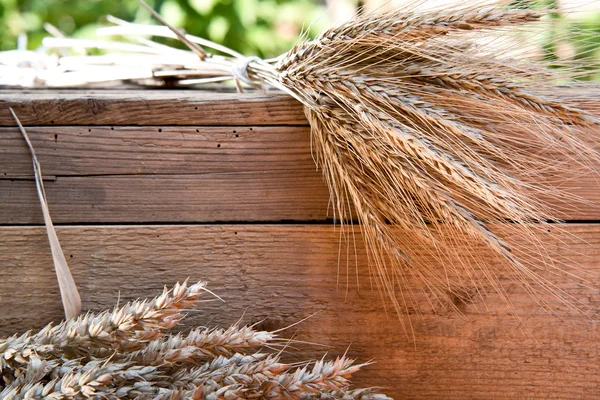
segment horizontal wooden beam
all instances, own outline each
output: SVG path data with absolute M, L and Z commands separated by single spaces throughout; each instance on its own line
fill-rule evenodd
M 318 173 L 299 170 L 283 170 L 225 174 L 211 173 L 200 175 L 139 175 L 60 177 L 44 183 L 53 221 L 57 223 L 130 223 L 159 222 L 166 223 L 179 222 L 304 221 L 323 221 L 327 218 L 328 192 Z M 0 180 L 0 224 L 25 224 L 44 223 L 34 182 L 30 180 Z
M 309 127 L 205 127 L 191 126 L 169 127 L 74 127 L 30 127 L 28 131 L 47 179 L 46 188 L 53 218 L 56 223 L 116 223 L 250 221 L 324 221 L 333 216 L 328 214 L 329 194 L 311 155 Z M 43 222 L 34 184 L 23 178 L 32 177 L 31 159 L 20 133 L 14 128 L 0 128 L 0 224 L 31 224 Z M 568 220 L 600 220 L 600 186 L 595 175 L 571 163 L 562 170 L 560 176 L 548 177 L 563 192 L 581 200 L 567 202 L 549 194 L 546 201 L 557 210 L 559 217 Z
M 300 124 L 307 125 L 301 105 L 291 97 L 278 92 L 263 94 L 252 93 L 242 94 L 231 92 L 216 92 L 197 90 L 86 90 L 0 90 L 0 126 L 15 126 L 14 120 L 8 111 L 8 107 L 12 107 L 24 125 L 175 125 L 289 125 Z
M 181 125 L 227 126 L 244 125 L 308 125 L 301 104 L 289 96 L 277 91 L 272 91 L 262 94 L 255 92 L 241 93 L 200 90 L 136 90 L 87 89 L 83 90 L 0 90 L 0 126 L 15 126 L 14 121 L 7 108 L 12 106 L 24 125 L 38 126 L 43 125 L 53 126 L 64 125 L 135 125 L 158 126 Z M 534 93 L 541 96 L 550 96 L 557 101 L 569 106 L 583 109 L 600 117 L 600 86 L 595 84 L 555 88 L 549 93 L 541 91 Z
M 361 235 L 356 236 L 357 259 L 353 250 L 339 249 L 339 233 L 330 226 L 221 225 L 217 226 L 152 226 L 58 227 L 58 235 L 81 293 L 85 309 L 97 311 L 125 301 L 158 293 L 164 285 L 187 279 L 208 281 L 211 289 L 225 300 L 199 304 L 199 310 L 190 312 L 184 329 L 194 325 L 228 326 L 244 315 L 244 323 L 262 322 L 261 328 L 277 329 L 310 317 L 284 334 L 298 333 L 297 339 L 331 346 L 326 348 L 298 344 L 298 359 L 317 356 L 326 350 L 331 357 L 346 352 L 362 361 L 376 361 L 356 376 L 357 384 L 383 386 L 393 398 L 427 399 L 504 398 L 595 398 L 600 387 L 600 332 L 597 312 L 590 318 L 560 306 L 556 307 L 556 316 L 547 315 L 522 288 L 503 275 L 500 279 L 522 318 L 517 320 L 497 295 L 489 294 L 484 303 L 478 297 L 462 305 L 463 316 L 441 305 L 434 310 L 423 307 L 420 314 L 402 318 L 403 323 L 412 320 L 415 340 L 406 335 L 393 311 L 385 312 L 378 291 L 371 288 Z M 62 316 L 61 305 L 44 228 L 39 227 L 0 227 L 0 274 L 0 336 L 37 328 Z M 570 224 L 561 233 L 542 236 L 543 243 L 558 259 L 585 270 L 591 282 L 600 282 L 600 224 Z M 546 277 L 592 310 L 600 309 L 599 290 L 547 272 Z M 427 291 L 419 281 L 411 280 L 409 290 L 427 303 Z M 492 263 L 486 251 L 477 256 Z M 481 270 L 471 270 L 475 277 L 481 277 Z
M 128 127 L 118 126 L 28 127 L 27 132 L 32 142 L 45 175 L 56 176 L 169 174 L 185 174 L 196 175 L 214 173 L 238 173 L 277 170 L 305 169 L 315 171 L 315 166 L 310 153 L 310 133 L 308 127 L 257 126 L 205 127 L 195 125 L 171 127 Z M 15 128 L 0 128 L 0 178 L 5 177 L 33 175 L 29 151 L 19 131 Z

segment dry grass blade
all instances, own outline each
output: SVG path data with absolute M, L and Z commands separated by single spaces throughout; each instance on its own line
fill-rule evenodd
M 169 28 L 177 37 L 180 40 L 187 46 L 202 60 L 206 59 L 207 54 L 202 48 L 195 43 L 189 40 L 186 35 L 180 32 L 169 24 L 152 8 L 146 3 L 142 0 L 138 0 L 138 3 L 144 7 L 147 10 L 161 23 Z
M 24 138 L 31 153 L 37 191 L 42 209 L 44 221 L 51 250 L 54 265 L 59 285 L 61 297 L 66 319 L 76 318 L 81 312 L 82 307 L 80 296 L 64 255 L 51 219 L 43 183 L 43 178 L 41 168 L 36 156 L 35 151 L 24 128 L 12 108 L 9 109 L 19 128 Z

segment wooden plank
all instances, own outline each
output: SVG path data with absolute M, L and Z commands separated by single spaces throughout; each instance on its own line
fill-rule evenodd
M 163 284 L 185 279 L 204 280 L 227 302 L 202 303 L 197 312 L 190 312 L 186 326 L 204 324 L 227 326 L 244 315 L 244 321 L 250 323 L 264 320 L 263 327 L 276 329 L 314 315 L 287 334 L 299 333 L 297 339 L 320 343 L 331 348 L 301 346 L 299 358 L 314 357 L 326 350 L 331 357 L 349 350 L 349 354 L 363 361 L 374 359 L 375 363 L 356 376 L 357 384 L 384 386 L 394 398 L 428 399 L 559 398 L 596 399 L 600 394 L 600 332 L 597 320 L 600 308 L 600 291 L 560 277 L 548 276 L 554 283 L 591 308 L 592 319 L 557 306 L 557 316 L 548 315 L 518 286 L 503 278 L 503 283 L 522 317 L 521 322 L 514 318 L 496 295 L 486 297 L 487 312 L 479 299 L 464 305 L 464 317 L 441 307 L 412 317 L 416 338 L 414 344 L 404 333 L 395 315 L 385 313 L 378 292 L 369 288 L 362 241 L 357 237 L 357 261 L 350 257 L 347 270 L 344 248 L 338 272 L 338 233 L 330 226 L 292 226 L 156 226 L 58 227 L 58 234 L 81 292 L 85 309 L 100 310 L 121 301 L 153 295 L 161 290 Z M 61 317 L 61 306 L 45 233 L 42 227 L 0 227 L 0 273 L 0 335 L 32 329 Z M 568 224 L 563 234 L 542 238 L 546 247 L 557 252 L 556 259 L 566 261 L 586 270 L 592 282 L 600 282 L 600 224 Z M 411 280 L 411 291 L 421 293 L 423 285 Z M 356 273 L 362 286 L 357 288 Z M 525 326 L 531 335 L 522 333 Z
M 180 125 L 308 125 L 299 102 L 277 91 L 261 94 L 251 92 L 242 94 L 230 92 L 213 92 L 202 90 L 138 90 L 83 89 L 79 90 L 0 90 L 0 126 L 14 126 L 14 121 L 8 111 L 9 106 L 14 108 L 24 125 L 153 125 L 157 126 Z M 563 87 L 550 94 L 566 105 L 587 110 L 595 115 L 600 117 L 600 85 L 580 85 L 582 86 Z
M 111 127 L 79 127 L 35 127 L 27 129 L 47 179 L 46 187 L 53 217 L 56 223 L 197 222 L 234 221 L 327 220 L 329 194 L 310 153 L 309 129 L 305 127 Z M 43 222 L 33 183 L 22 179 L 32 173 L 30 155 L 18 131 L 14 128 L 0 128 L 0 224 L 31 224 Z M 578 197 L 582 201 L 566 203 L 556 196 L 548 196 L 547 202 L 556 208 L 560 217 L 569 220 L 600 220 L 600 187 L 594 174 L 582 172 L 575 166 L 563 170 L 561 176 L 551 178 L 567 194 Z
M 69 224 L 78 223 L 113 223 L 226 222 L 325 221 L 333 217 L 329 206 L 329 192 L 318 172 L 302 170 L 265 171 L 243 173 L 190 175 L 142 175 L 59 177 L 45 182 L 47 196 L 55 223 Z M 0 181 L 0 224 L 42 224 L 43 220 L 33 180 L 4 180 Z M 558 209 L 558 216 L 566 220 L 600 220 L 600 190 L 594 177 L 581 177 L 568 191 L 588 201 L 566 203 L 551 196 L 546 201 Z
M 139 175 L 68 177 L 58 177 L 53 181 L 44 182 L 53 221 L 59 223 L 199 222 L 281 221 L 309 221 L 326 219 L 329 194 L 319 175 L 313 171 L 286 170 L 225 174 L 181 175 Z M 0 224 L 23 224 L 44 223 L 34 182 L 26 180 L 0 180 Z
M 310 153 L 309 127 L 262 127 L 258 126 L 224 127 L 204 127 L 192 126 L 170 127 L 109 127 L 105 126 L 88 128 L 84 126 L 62 127 L 28 127 L 27 132 L 34 146 L 45 175 L 63 176 L 157 174 L 174 174 L 241 173 L 254 171 L 304 169 L 312 171 L 316 169 Z M 33 175 L 29 151 L 19 131 L 15 128 L 0 128 L 0 177 L 7 177 Z
M 8 111 L 8 107 L 12 107 L 24 125 L 221 125 L 225 126 L 240 125 L 289 125 L 300 124 L 307 125 L 301 105 L 289 96 L 277 92 L 266 94 L 249 93 L 239 94 L 232 92 L 213 92 L 197 90 L 84 90 L 0 90 L 0 126 L 15 126 L 14 120 Z

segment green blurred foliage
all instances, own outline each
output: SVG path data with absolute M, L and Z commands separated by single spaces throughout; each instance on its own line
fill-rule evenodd
M 582 73 L 581 80 L 593 80 L 600 81 L 600 12 L 588 14 L 582 21 L 575 22 L 567 26 L 569 30 L 569 37 L 575 50 L 575 61 L 579 63 L 578 68 Z
M 147 0 L 148 4 L 158 11 L 171 24 L 191 34 L 210 39 L 248 55 L 257 55 L 263 57 L 271 57 L 276 56 L 290 49 L 304 30 L 313 37 L 329 23 L 324 5 L 316 5 L 312 0 Z M 0 49 L 4 50 L 16 48 L 17 36 L 21 33 L 26 33 L 29 40 L 28 48 L 33 49 L 39 46 L 43 37 L 48 36 L 42 25 L 47 22 L 55 26 L 67 36 L 93 38 L 96 27 L 108 25 L 104 17 L 109 14 L 131 22 L 146 23 L 155 23 L 148 12 L 140 7 L 136 0 L 111 1 L 106 0 L 0 0 Z M 172 41 L 171 45 L 181 45 Z
M 600 81 L 600 12 L 591 12 L 574 14 L 561 10 L 561 2 L 557 0 L 516 0 L 510 5 L 528 9 L 542 9 L 557 10 L 548 13 L 549 24 L 546 31 L 538 38 L 543 60 L 552 68 L 561 69 L 567 69 L 575 74 L 576 79 L 587 81 L 593 80 Z
M 595 80 L 600 82 L 600 13 L 592 12 L 576 19 L 557 13 L 543 38 L 542 46 L 544 59 L 552 68 L 567 69 L 575 74 L 576 78 L 583 81 Z
M 213 40 L 248 55 L 257 55 L 264 58 L 276 56 L 289 50 L 305 30 L 311 38 L 330 24 L 323 0 L 147 0 L 150 5 L 161 13 L 169 23 L 192 34 Z M 35 49 L 40 45 L 43 38 L 48 35 L 43 28 L 44 21 L 52 24 L 68 36 L 90 38 L 95 37 L 95 28 L 108 24 L 104 17 L 109 14 L 128 21 L 143 23 L 155 23 L 148 12 L 140 7 L 136 0 L 111 1 L 105 0 L 0 0 L 0 50 L 15 49 L 18 34 L 26 33 L 29 40 L 28 48 Z M 581 80 L 600 79 L 600 13 L 591 12 L 575 19 L 561 13 L 558 0 L 514 0 L 510 6 L 522 8 L 549 8 L 558 10 L 549 15 L 551 22 L 547 31 L 538 40 L 542 58 L 559 69 L 564 61 L 574 61 Z M 179 41 L 167 41 L 171 45 L 184 47 Z

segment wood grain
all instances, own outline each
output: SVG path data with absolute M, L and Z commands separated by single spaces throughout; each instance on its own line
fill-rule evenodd
M 590 318 L 557 306 L 555 316 L 546 315 L 521 288 L 503 277 L 503 282 L 522 318 L 520 323 L 495 295 L 486 298 L 487 312 L 478 298 L 463 306 L 464 317 L 441 307 L 411 317 L 416 339 L 414 343 L 407 337 L 395 315 L 385 313 L 377 291 L 370 289 L 362 242 L 357 236 L 357 261 L 351 255 L 347 270 L 344 250 L 338 274 L 338 234 L 331 226 L 315 225 L 309 226 L 220 225 L 216 226 L 155 226 L 59 227 L 57 231 L 87 309 L 98 310 L 112 306 L 120 296 L 121 301 L 158 294 L 163 283 L 171 284 L 189 276 L 194 280 L 208 280 L 213 290 L 227 301 L 202 303 L 199 310 L 190 313 L 187 326 L 202 324 L 226 326 L 244 315 L 244 322 L 264 321 L 262 327 L 276 329 L 313 315 L 286 334 L 298 333 L 298 339 L 320 343 L 331 347 L 300 346 L 299 358 L 314 357 L 326 350 L 332 357 L 349 349 L 350 355 L 364 361 L 373 359 L 377 362 L 356 376 L 356 384 L 385 386 L 394 398 L 427 399 L 468 399 L 543 398 L 596 399 L 600 393 L 600 333 L 598 326 L 600 291 L 560 277 L 548 278 L 596 312 Z M 62 316 L 60 300 L 44 230 L 39 227 L 0 227 L 0 274 L 0 335 L 37 328 Z M 585 269 L 594 283 L 600 280 L 600 224 L 568 224 L 563 234 L 542 237 L 546 248 L 557 251 L 557 257 Z M 426 297 L 418 281 L 411 281 L 411 290 Z M 356 273 L 361 284 L 357 289 Z
M 288 96 L 276 91 L 265 94 L 252 93 L 214 92 L 202 90 L 137 90 L 84 89 L 80 90 L 0 90 L 0 126 L 15 126 L 14 121 L 8 111 L 8 107 L 13 107 L 24 125 L 156 125 L 160 126 L 177 125 L 220 125 L 224 126 L 245 125 L 308 125 L 300 103 Z M 578 87 L 561 87 L 551 93 L 541 93 L 542 95 L 551 96 L 563 104 L 584 109 L 600 117 L 600 88 L 596 85 L 582 85 Z
M 117 223 L 247 221 L 322 221 L 328 218 L 329 193 L 311 157 L 309 127 L 202 127 L 190 126 L 168 127 L 31 127 L 28 131 L 43 169 L 48 197 L 54 221 L 58 223 Z M 0 224 L 31 224 L 43 222 L 33 182 L 22 179 L 32 175 L 30 156 L 19 132 L 14 128 L 0 128 Z M 566 165 L 560 175 L 548 178 L 564 192 L 581 200 L 567 202 L 551 195 L 545 200 L 558 211 L 559 217 L 569 220 L 600 220 L 600 187 L 597 176 L 574 165 Z
M 290 97 L 277 92 L 262 95 L 255 93 L 238 94 L 233 92 L 214 92 L 197 90 L 0 90 L 0 126 L 15 126 L 14 120 L 8 111 L 8 107 L 12 107 L 24 125 L 201 125 L 221 125 L 225 126 L 246 125 L 291 125 L 298 124 L 307 125 L 301 105 Z
M 62 127 L 28 127 L 27 132 L 33 144 L 45 175 L 56 176 L 167 174 L 243 173 L 270 170 L 316 170 L 310 151 L 309 127 L 254 126 L 214 127 L 190 126 L 166 127 L 143 127 L 103 126 L 90 128 L 86 126 Z M 0 128 L 0 177 L 27 176 L 33 174 L 29 152 L 19 131 L 15 128 Z
M 137 175 L 70 177 L 60 177 L 44 183 L 53 221 L 57 223 L 96 223 L 185 222 L 296 221 L 326 220 L 329 194 L 319 175 L 311 171 L 267 171 L 230 174 L 211 173 L 200 175 Z M 0 180 L 0 224 L 38 224 L 43 222 L 34 182 L 27 180 Z
M 209 280 L 211 288 L 227 301 L 203 303 L 198 311 L 190 313 L 186 327 L 203 324 L 226 326 L 244 316 L 244 321 L 275 330 L 312 316 L 285 334 L 331 347 L 302 345 L 296 360 L 319 356 L 326 350 L 331 357 L 346 352 L 362 361 L 377 361 L 357 376 L 356 384 L 385 386 L 394 398 L 427 399 L 553 398 L 594 399 L 600 398 L 600 290 L 593 285 L 600 281 L 600 224 L 566 224 L 561 232 L 543 233 L 541 240 L 557 264 L 583 270 L 591 284 L 547 274 L 548 279 L 574 298 L 589 315 L 581 315 L 563 305 L 555 304 L 555 316 L 547 315 L 506 272 L 500 279 L 522 319 L 511 316 L 510 307 L 494 294 L 464 302 L 457 298 L 428 308 L 431 294 L 419 280 L 409 279 L 408 289 L 415 297 L 420 313 L 398 319 L 373 288 L 360 235 L 356 236 L 356 248 L 342 243 L 332 225 L 293 225 L 293 221 L 324 221 L 327 217 L 329 194 L 311 158 L 308 126 L 300 105 L 287 96 L 174 90 L 120 91 L 116 90 L 20 91 L 1 90 L 0 99 L 0 149 L 0 225 L 42 224 L 42 220 L 31 174 L 31 160 L 6 108 L 11 105 L 28 128 L 44 172 L 53 221 L 65 224 L 137 224 L 110 226 L 63 226 L 56 229 L 87 309 L 100 310 L 127 300 L 155 295 L 167 284 L 190 277 L 195 280 Z M 48 244 L 43 227 L 1 226 L 0 239 L 0 335 L 37 328 L 63 315 Z M 567 204 L 548 198 L 565 219 L 600 221 L 600 185 L 595 177 L 568 166 L 552 180 L 564 190 L 585 200 Z M 581 107 L 600 117 L 600 89 L 585 86 L 565 88 L 554 94 L 571 107 Z M 483 248 L 479 257 L 491 268 L 500 268 Z M 139 225 L 151 223 L 216 223 L 221 225 Z M 407 335 L 400 322 L 412 323 L 415 340 Z M 480 282 L 484 273 L 477 268 L 473 279 Z M 454 306 L 464 311 L 462 316 L 451 310 Z M 287 224 L 267 225 L 278 220 Z M 474 291 L 466 284 L 465 293 Z

